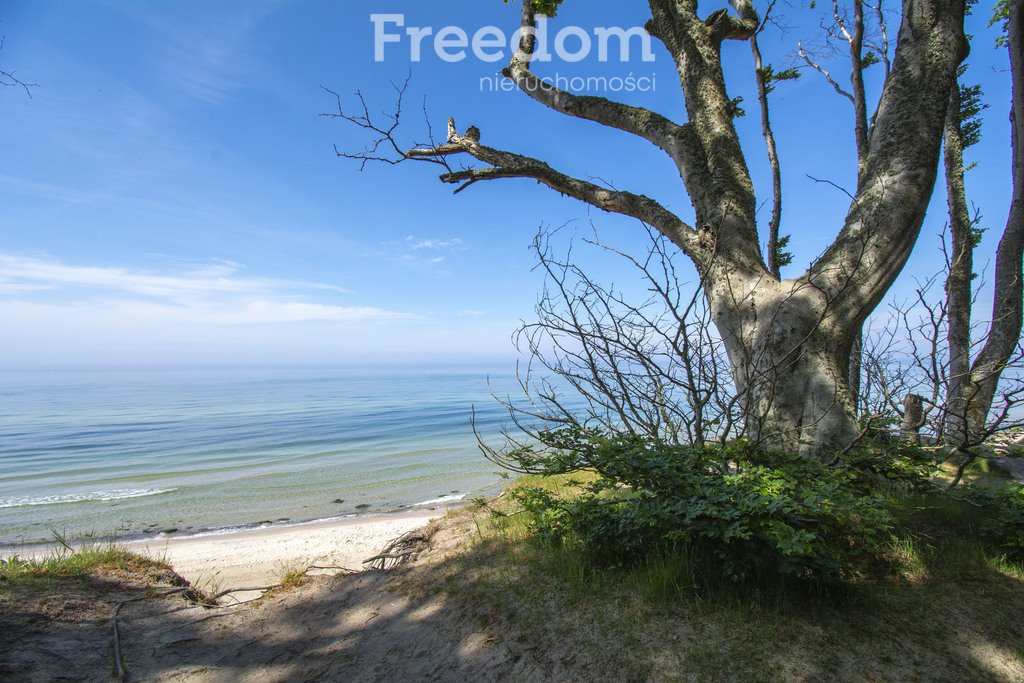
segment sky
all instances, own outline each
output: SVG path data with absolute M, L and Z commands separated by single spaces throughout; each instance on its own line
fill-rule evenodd
M 336 157 L 335 150 L 359 152 L 371 141 L 363 130 L 320 114 L 336 111 L 335 90 L 346 112 L 359 111 L 358 89 L 378 122 L 394 108 L 394 84 L 410 78 L 399 137 L 411 145 L 427 138 L 425 119 L 442 134 L 449 116 L 480 128 L 486 144 L 542 158 L 561 171 L 647 194 L 688 219 L 693 213 L 670 159 L 641 139 L 547 111 L 521 93 L 495 90 L 492 80 L 505 62 L 483 60 L 469 50 L 462 61 L 448 61 L 426 37 L 417 62 L 406 28 L 475 32 L 492 25 L 509 37 L 518 25 L 518 8 L 498 0 L 402 1 L 194 1 L 0 0 L 0 67 L 35 87 L 0 89 L 0 369 L 231 367 L 474 364 L 510 370 L 515 354 L 510 337 L 521 320 L 530 319 L 542 282 L 528 247 L 539 228 L 563 226 L 557 244 L 596 232 L 603 240 L 629 250 L 643 249 L 646 237 L 635 221 L 598 212 L 523 180 L 482 183 L 455 197 L 427 164 L 367 165 Z M 852 187 L 855 170 L 851 107 L 813 72 L 772 92 L 773 120 L 779 142 L 786 199 L 782 232 L 793 234 L 795 276 L 834 239 L 850 201 L 839 190 L 809 180 L 808 175 Z M 997 49 L 987 10 L 978 7 L 967 23 L 973 40 L 967 79 L 985 87 L 983 142 L 969 151 L 968 193 L 988 228 L 977 262 L 990 262 L 1009 207 L 1009 72 L 1005 49 Z M 682 97 L 669 55 L 655 42 L 651 62 L 636 45 L 627 58 L 600 62 L 594 37 L 592 54 L 578 62 L 554 58 L 536 69 L 540 75 L 637 77 L 651 80 L 646 92 L 604 93 L 684 121 Z M 743 97 L 748 114 L 736 121 L 760 198 L 769 197 L 771 188 L 757 108 L 749 46 L 728 42 L 723 56 L 731 95 Z M 817 55 L 839 75 L 847 70 L 841 56 L 819 49 L 822 9 L 793 3 L 761 40 L 766 60 L 781 69 L 793 65 L 796 45 L 819 46 Z M 566 58 L 600 27 L 641 27 L 649 15 L 645 2 L 566 1 L 550 28 L 579 27 L 564 42 Z M 946 202 L 940 177 L 921 239 L 892 297 L 907 297 L 918 278 L 938 271 Z M 584 249 L 574 252 L 596 278 L 634 287 L 622 266 Z M 377 31 L 401 36 L 398 42 L 374 46 Z M 402 15 L 403 27 L 370 19 L 374 15 Z M 872 77 L 868 93 L 877 96 L 878 78 Z M 726 3 L 705 2 L 702 13 Z M 898 15 L 888 16 L 895 35 Z

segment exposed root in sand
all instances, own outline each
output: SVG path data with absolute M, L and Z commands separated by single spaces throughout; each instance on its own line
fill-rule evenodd
M 414 557 L 430 539 L 430 535 L 422 530 L 415 530 L 406 533 L 388 543 L 380 553 L 363 561 L 369 565 L 368 570 L 389 570 L 397 568 Z

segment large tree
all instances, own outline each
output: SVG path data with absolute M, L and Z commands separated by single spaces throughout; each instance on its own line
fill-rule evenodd
M 730 0 L 734 13 L 722 8 L 702 17 L 694 0 L 648 0 L 652 17 L 645 29 L 662 43 L 675 62 L 685 102 L 686 121 L 608 99 L 561 91 L 532 73 L 537 11 L 559 3 L 524 0 L 521 17 L 522 42 L 504 73 L 537 102 L 563 114 L 591 121 L 637 136 L 663 150 L 674 161 L 697 217 L 692 226 L 655 200 L 638 193 L 608 188 L 562 173 L 541 160 L 483 144 L 476 127 L 461 133 L 450 119 L 447 142 L 400 152 L 394 161 L 419 160 L 444 165 L 441 181 L 458 185 L 457 191 L 484 180 L 526 177 L 600 209 L 636 218 L 660 231 L 691 259 L 700 275 L 714 322 L 727 349 L 734 379 L 751 432 L 777 446 L 819 453 L 849 445 L 859 434 L 848 376 L 851 350 L 864 321 L 899 275 L 918 237 L 935 181 L 950 90 L 968 47 L 963 30 L 964 0 L 904 0 L 895 52 L 875 112 L 870 116 L 865 102 L 855 108 L 858 151 L 857 187 L 835 241 L 803 274 L 781 280 L 774 262 L 769 267 L 759 242 L 754 186 L 734 123 L 735 103 L 728 93 L 721 57 L 724 42 L 750 40 L 762 24 L 751 0 Z M 485 164 L 456 171 L 447 160 L 465 154 Z M 863 0 L 854 0 L 855 22 L 863 22 Z M 394 144 L 391 128 L 380 131 Z M 371 128 L 365 118 L 347 117 Z

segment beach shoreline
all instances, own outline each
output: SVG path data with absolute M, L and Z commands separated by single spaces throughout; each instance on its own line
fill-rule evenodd
M 365 559 L 371 557 L 392 539 L 423 526 L 463 503 L 452 500 L 452 504 L 284 524 L 177 536 L 172 535 L 117 541 L 117 545 L 150 558 L 166 562 L 180 575 L 200 589 L 220 591 L 251 586 L 265 586 L 278 583 L 286 572 L 315 565 L 361 570 Z M 26 559 L 48 555 L 61 550 L 59 542 L 0 547 L 0 560 L 16 556 Z

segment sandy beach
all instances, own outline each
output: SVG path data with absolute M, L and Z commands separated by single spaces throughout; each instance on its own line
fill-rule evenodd
M 278 582 L 287 571 L 315 565 L 345 567 L 358 570 L 363 568 L 363 560 L 373 556 L 389 541 L 444 514 L 447 507 L 428 508 L 262 528 L 212 535 L 157 538 L 123 542 L 127 548 L 140 554 L 168 562 L 176 572 L 203 590 L 220 591 L 236 588 L 271 585 Z M 31 547 L 7 548 L 0 551 L 0 557 L 15 554 L 28 557 L 54 552 L 54 546 L 40 545 Z
M 200 588 L 218 590 L 275 584 L 288 570 L 305 568 L 311 565 L 334 566 L 363 569 L 362 561 L 374 555 L 390 540 L 426 524 L 443 513 L 442 509 L 418 510 L 266 528 L 217 535 L 137 541 L 126 544 L 132 550 L 169 563 L 175 571 Z

